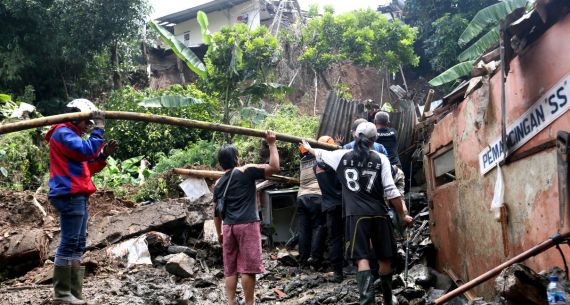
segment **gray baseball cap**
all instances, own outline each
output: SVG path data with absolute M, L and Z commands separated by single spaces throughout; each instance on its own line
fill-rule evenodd
M 359 124 L 354 133 L 354 136 L 357 137 L 361 134 L 362 134 L 367 138 L 371 139 L 375 139 L 377 135 L 377 131 L 376 126 L 372 123 L 368 122 L 364 122 L 364 123 Z

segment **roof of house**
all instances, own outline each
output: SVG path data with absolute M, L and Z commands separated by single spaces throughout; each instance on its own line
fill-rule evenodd
M 177 12 L 164 16 L 155 19 L 160 22 L 166 22 L 176 24 L 188 20 L 196 18 L 198 11 L 203 11 L 206 13 L 208 13 L 232 7 L 250 0 L 212 0 L 212 1 L 193 7 Z

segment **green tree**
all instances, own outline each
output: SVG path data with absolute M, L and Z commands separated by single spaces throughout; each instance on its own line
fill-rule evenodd
M 0 2 L 0 79 L 0 87 L 9 88 L 16 94 L 22 94 L 26 85 L 32 85 L 36 91 L 37 99 L 41 101 L 60 100 L 80 96 L 95 95 L 101 92 L 96 86 L 106 90 L 121 83 L 121 64 L 135 47 L 126 50 L 126 45 L 132 42 L 133 38 L 137 37 L 149 9 L 147 0 L 127 0 L 123 1 L 105 0 L 79 1 L 69 0 L 6 0 Z M 54 108 L 53 103 L 45 103 L 38 105 L 49 111 Z M 94 76 L 98 76 L 98 82 L 87 81 Z
M 506 0 L 499 3 L 491 5 L 479 11 L 463 31 L 458 40 L 458 46 L 465 47 L 468 43 L 472 43 L 456 58 L 461 62 L 455 65 L 434 78 L 429 83 L 433 86 L 439 86 L 453 81 L 468 75 L 475 60 L 485 52 L 490 47 L 497 44 L 500 38 L 499 31 L 499 25 L 506 16 L 518 9 L 524 9 L 527 4 L 527 0 Z
M 209 46 L 203 63 L 192 50 L 177 40 L 175 36 L 159 25 L 152 21 L 148 25 L 170 46 L 175 54 L 195 73 L 200 77 L 201 87 L 211 94 L 219 96 L 222 102 L 223 112 L 222 123 L 229 124 L 233 113 L 239 112 L 238 110 L 255 104 L 264 98 L 271 97 L 283 97 L 284 93 L 289 92 L 289 87 L 269 82 L 273 77 L 274 69 L 281 57 L 280 47 L 275 37 L 270 34 L 264 25 L 251 31 L 245 24 L 237 23 L 230 27 L 224 26 L 219 33 L 209 34 L 207 15 L 200 10 L 196 16 L 201 29 L 202 39 Z
M 404 21 L 408 24 L 418 28 L 419 32 L 414 48 L 421 57 L 420 70 L 426 74 L 430 74 L 434 72 L 440 72 L 457 63 L 457 57 L 461 52 L 462 48 L 456 43 L 468 22 L 480 9 L 499 2 L 498 0 L 437 0 L 433 1 L 417 0 L 407 0 L 404 9 Z
M 332 8 L 325 8 L 324 13 L 320 16 L 310 19 L 302 32 L 302 42 L 306 48 L 299 59 L 321 73 L 334 64 L 344 60 L 351 60 L 358 65 L 374 67 L 391 71 L 397 71 L 401 65 L 418 65 L 419 57 L 414 53 L 413 44 L 418 30 L 405 24 L 398 20 L 390 21 L 383 15 L 371 9 L 354 11 L 335 16 Z
M 232 112 L 242 107 L 251 105 L 263 98 L 273 94 L 285 87 L 270 82 L 273 78 L 273 72 L 281 56 L 279 44 L 274 36 L 268 33 L 267 27 L 261 26 L 251 31 L 245 24 L 237 23 L 231 27 L 223 27 L 220 32 L 211 35 L 211 45 L 205 57 L 207 75 L 203 84 L 209 92 L 218 94 L 223 103 L 223 113 L 222 122 L 228 124 L 230 120 Z

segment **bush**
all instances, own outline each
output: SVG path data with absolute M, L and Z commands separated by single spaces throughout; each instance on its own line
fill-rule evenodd
M 279 133 L 283 133 L 301 137 L 311 138 L 315 138 L 319 123 L 319 118 L 317 117 L 302 115 L 297 107 L 291 104 L 287 104 L 279 107 L 260 124 L 255 127 L 256 129 L 267 130 L 272 130 Z M 299 145 L 295 144 L 278 141 L 277 145 L 280 157 L 282 171 L 284 175 L 298 176 L 299 166 Z M 263 163 L 267 161 L 264 157 L 260 155 L 261 141 L 257 138 L 241 136 L 236 136 L 234 141 L 239 150 L 242 163 Z
M 102 171 L 93 176 L 93 182 L 98 189 L 107 189 L 114 190 L 117 196 L 117 193 L 126 193 L 125 187 L 138 185 L 140 181 L 139 172 L 139 164 L 143 159 L 142 155 L 137 157 L 131 158 L 120 162 L 112 157 L 107 158 L 107 165 Z M 153 172 L 148 169 L 144 169 L 141 174 L 147 179 Z
M 20 191 L 27 190 L 34 190 L 42 185 L 42 178 L 49 170 L 49 150 L 46 143 L 43 139 L 39 130 L 35 129 L 6 134 L 0 137 L 0 187 L 4 189 L 8 189 Z
M 215 98 L 203 93 L 192 84 L 187 86 L 174 85 L 167 89 L 156 90 L 152 89 L 139 90 L 129 87 L 113 92 L 104 106 L 105 110 L 128 111 L 147 113 L 193 119 L 204 121 L 217 121 L 219 117 L 219 105 Z M 152 163 L 156 162 L 159 153 L 167 153 L 173 149 L 180 149 L 197 140 L 211 137 L 211 132 L 203 130 L 173 126 L 134 121 L 111 121 L 107 122 L 106 138 L 120 140 L 120 145 L 114 157 L 122 160 L 137 156 L 144 156 Z M 196 97 L 204 102 L 186 107 L 166 108 L 146 108 L 138 106 L 138 102 L 144 98 L 161 96 L 178 95 Z

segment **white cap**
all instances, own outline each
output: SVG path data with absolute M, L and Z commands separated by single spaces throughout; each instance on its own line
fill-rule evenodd
M 66 106 L 70 108 L 74 107 L 79 109 L 82 112 L 86 112 L 97 111 L 98 109 L 92 102 L 86 99 L 74 99 L 73 101 L 69 102 Z
M 371 139 L 375 139 L 377 135 L 377 130 L 375 124 L 374 124 L 370 122 L 364 122 L 360 124 L 359 124 L 356 129 L 353 136 L 357 137 L 361 134 L 362 134 L 367 138 Z
M 76 108 L 80 110 L 80 112 L 85 112 L 98 111 L 98 108 L 90 101 L 86 99 L 74 99 L 66 105 L 66 107 L 71 108 Z M 90 120 L 91 123 L 94 124 L 94 120 Z

